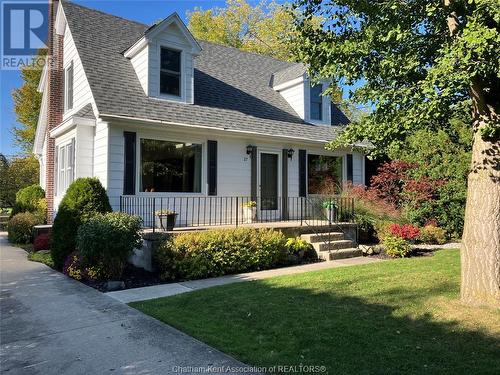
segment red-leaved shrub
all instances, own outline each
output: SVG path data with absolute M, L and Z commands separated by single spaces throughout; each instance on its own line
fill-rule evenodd
M 391 235 L 402 238 L 405 240 L 414 240 L 419 236 L 420 232 L 419 228 L 413 225 L 409 224 L 405 224 L 403 225 L 394 223 L 389 225 L 389 231 Z
M 35 238 L 33 245 L 34 251 L 47 250 L 51 249 L 50 248 L 50 235 L 47 233 L 42 233 Z
M 407 178 L 407 172 L 415 167 L 414 164 L 398 160 L 394 160 L 383 164 L 377 169 L 377 174 L 372 177 L 370 182 L 371 186 L 370 189 L 377 197 L 394 206 L 395 207 L 400 207 L 402 203 L 402 194 Z

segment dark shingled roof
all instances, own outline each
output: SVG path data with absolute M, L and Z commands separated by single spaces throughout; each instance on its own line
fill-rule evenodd
M 278 71 L 273 74 L 273 81 L 271 85 L 276 86 L 289 81 L 297 78 L 301 76 L 308 71 L 305 65 L 301 63 L 294 63 L 288 67 Z
M 122 53 L 142 36 L 149 26 L 64 1 L 63 6 L 66 17 L 94 97 L 100 115 L 126 116 L 133 118 L 155 120 L 202 126 L 274 136 L 301 138 L 307 140 L 320 141 L 333 140 L 340 130 L 338 126 L 315 126 L 305 123 L 280 94 L 272 89 L 271 84 L 273 73 L 292 70 L 301 65 L 277 60 L 266 56 L 241 51 L 237 49 L 201 41 L 202 52 L 194 61 L 194 104 L 185 104 L 158 100 L 145 95 L 131 63 Z M 333 121 L 339 121 L 339 116 L 332 116 Z M 332 123 L 336 125 L 343 121 Z
M 89 104 L 87 104 L 83 107 L 77 112 L 72 116 L 76 117 L 85 118 L 94 120 L 96 119 L 92 108 L 92 106 L 89 102 Z

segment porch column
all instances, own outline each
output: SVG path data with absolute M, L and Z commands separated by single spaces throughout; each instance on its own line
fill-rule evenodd
M 288 149 L 282 149 L 282 184 L 281 182 L 282 189 L 281 196 L 282 194 L 282 203 L 281 216 L 282 220 L 288 220 L 289 215 L 288 212 Z

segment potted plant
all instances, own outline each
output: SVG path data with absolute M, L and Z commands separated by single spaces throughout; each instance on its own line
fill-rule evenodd
M 336 202 L 333 200 L 329 199 L 329 200 L 324 201 L 322 205 L 324 210 L 325 216 L 326 216 L 328 221 L 330 222 L 334 222 L 336 217 L 336 211 L 338 207 Z
M 161 229 L 169 231 L 173 230 L 175 226 L 176 218 L 178 214 L 174 211 L 166 209 L 167 210 L 160 210 L 155 212 L 155 215 L 158 217 Z
M 246 223 L 252 223 L 256 221 L 257 215 L 257 209 L 256 211 L 257 202 L 255 201 L 249 201 L 242 203 L 243 213 L 243 222 Z

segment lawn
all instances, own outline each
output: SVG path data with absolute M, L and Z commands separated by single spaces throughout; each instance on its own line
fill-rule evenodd
M 51 256 L 50 252 L 32 252 L 28 254 L 28 260 L 45 264 L 46 265 L 53 268 L 54 267 L 54 263 Z
M 130 304 L 134 307 L 191 335 L 249 364 L 262 366 L 285 365 L 324 365 L 330 374 L 389 373 L 437 373 L 460 374 L 496 373 L 500 367 L 500 311 L 462 306 L 457 300 L 459 292 L 459 252 L 455 250 L 443 250 L 430 257 L 410 258 L 360 266 L 333 269 L 211 288 L 171 297 Z

